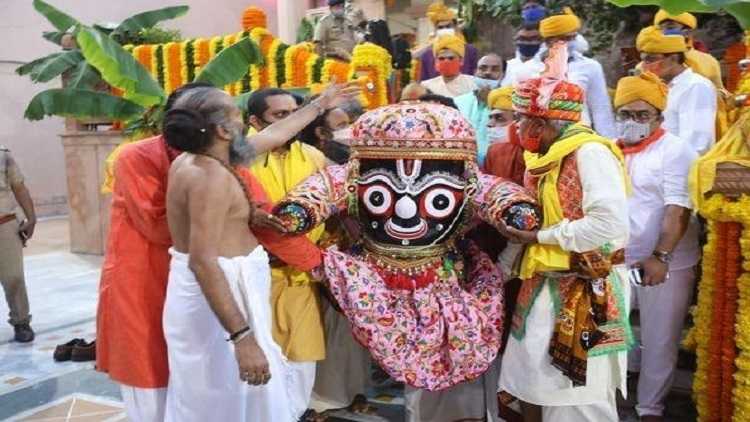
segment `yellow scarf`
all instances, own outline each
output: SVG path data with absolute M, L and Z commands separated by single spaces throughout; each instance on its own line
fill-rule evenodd
M 627 173 L 624 164 L 624 158 L 622 153 L 613 141 L 598 135 L 589 128 L 580 124 L 575 124 L 566 129 L 559 140 L 555 141 L 547 153 L 543 155 L 526 152 L 524 156 L 527 170 L 531 175 L 539 177 L 538 182 L 538 200 L 542 206 L 543 218 L 542 230 L 560 223 L 564 218 L 557 188 L 559 175 L 563 159 L 575 151 L 584 144 L 594 142 L 606 146 L 618 159 L 623 178 L 628 190 Z M 565 271 L 570 269 L 570 254 L 557 245 L 534 244 L 527 247 L 522 263 L 520 276 L 523 280 L 531 278 L 535 273 L 555 271 Z
M 252 174 L 258 179 L 272 203 L 276 203 L 283 199 L 289 191 L 307 178 L 325 167 L 325 156 L 315 148 L 296 141 L 289 145 L 288 150 L 270 152 L 259 155 L 249 168 Z M 291 267 L 283 268 L 291 285 L 302 285 L 313 281 L 307 273 L 296 270 Z M 320 225 L 307 234 L 308 239 L 315 243 L 319 241 L 325 230 L 325 225 Z

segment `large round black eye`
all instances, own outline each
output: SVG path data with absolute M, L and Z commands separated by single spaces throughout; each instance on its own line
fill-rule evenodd
M 389 189 L 380 185 L 373 185 L 366 188 L 362 196 L 363 202 L 370 213 L 377 215 L 385 214 L 391 207 L 393 202 L 393 197 Z
M 436 188 L 429 191 L 424 198 L 424 209 L 429 216 L 435 218 L 443 218 L 448 216 L 455 210 L 458 201 L 454 192 L 445 188 Z

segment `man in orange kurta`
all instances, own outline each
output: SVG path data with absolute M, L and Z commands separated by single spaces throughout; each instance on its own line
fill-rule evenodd
M 181 153 L 167 145 L 161 135 L 123 147 L 114 164 L 114 181 L 110 230 L 100 284 L 97 317 L 97 370 L 109 373 L 109 377 L 120 384 L 129 419 L 134 422 L 147 421 L 163 421 L 168 375 L 167 351 L 162 326 L 162 317 L 169 267 L 168 250 L 172 243 L 167 224 L 165 202 L 168 174 L 171 162 Z M 253 230 L 266 249 L 301 271 L 308 271 L 320 264 L 320 251 L 310 242 L 302 236 L 284 236 L 267 229 Z M 264 209 L 269 211 L 272 206 L 261 186 L 248 171 L 242 169 L 240 173 L 247 184 L 254 201 Z

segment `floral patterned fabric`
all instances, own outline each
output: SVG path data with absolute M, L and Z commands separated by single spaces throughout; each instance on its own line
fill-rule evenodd
M 374 267 L 360 257 L 341 252 L 333 246 L 324 253 L 324 264 L 331 292 L 352 324 L 354 335 L 362 345 L 369 349 L 374 359 L 395 379 L 414 387 L 430 390 L 441 390 L 478 377 L 487 370 L 496 357 L 501 343 L 503 320 L 503 282 L 501 273 L 487 255 L 472 244 L 464 250 L 470 259 L 465 283 L 461 280 L 459 267 L 452 270 L 441 269 L 437 281 L 421 289 L 409 290 L 389 289 Z

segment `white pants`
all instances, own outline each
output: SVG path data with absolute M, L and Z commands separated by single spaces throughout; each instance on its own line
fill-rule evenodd
M 305 406 L 308 407 L 310 402 L 316 377 L 316 372 L 317 362 L 313 361 L 307 362 L 296 362 L 288 361 L 288 366 L 290 370 L 290 381 L 288 387 L 291 393 L 294 397 L 298 397 Z
M 121 384 L 121 392 L 127 415 L 130 422 L 164 422 L 167 388 L 154 388 L 152 389 L 132 387 L 127 385 Z
M 636 409 L 639 416 L 651 415 L 662 416 L 664 409 L 664 400 L 670 389 L 674 378 L 682 329 L 691 299 L 695 282 L 695 267 L 685 269 L 670 271 L 668 280 L 656 286 L 633 287 L 633 297 L 640 311 L 640 348 L 635 348 L 629 357 L 631 370 L 640 371 L 637 394 L 638 402 Z
M 405 394 L 406 422 L 451 422 L 469 420 L 496 422 L 500 420 L 498 414 L 497 388 L 500 368 L 500 358 L 498 358 L 482 376 L 471 382 L 462 383 L 441 391 L 433 392 L 405 386 Z
M 165 422 L 202 422 L 211 421 L 242 422 L 253 421 L 296 422 L 306 408 L 313 380 L 303 384 L 301 380 L 315 377 L 308 374 L 310 365 L 289 365 L 271 335 L 270 270 L 267 253 L 259 246 L 246 257 L 219 258 L 218 263 L 225 276 L 235 301 L 252 330 L 256 341 L 264 353 L 269 365 L 271 378 L 267 385 L 253 386 L 241 381 L 234 346 L 226 340 L 227 334 L 209 305 L 197 280 L 188 266 L 189 256 L 170 250 L 172 257 L 163 317 L 165 338 L 167 343 L 170 375 L 165 415 Z
M 313 392 L 317 411 L 348 407 L 353 401 L 356 395 L 365 393 L 369 384 L 370 366 L 371 361 L 369 351 L 361 346 L 353 337 L 351 326 L 346 316 L 336 310 L 328 301 L 324 301 L 324 317 L 326 340 L 326 359 L 317 363 L 317 370 Z
M 617 410 L 616 400 L 614 391 L 610 391 L 608 402 L 586 405 L 564 406 L 546 406 L 542 407 L 542 418 L 543 422 L 581 422 L 585 421 L 598 422 L 619 422 Z

